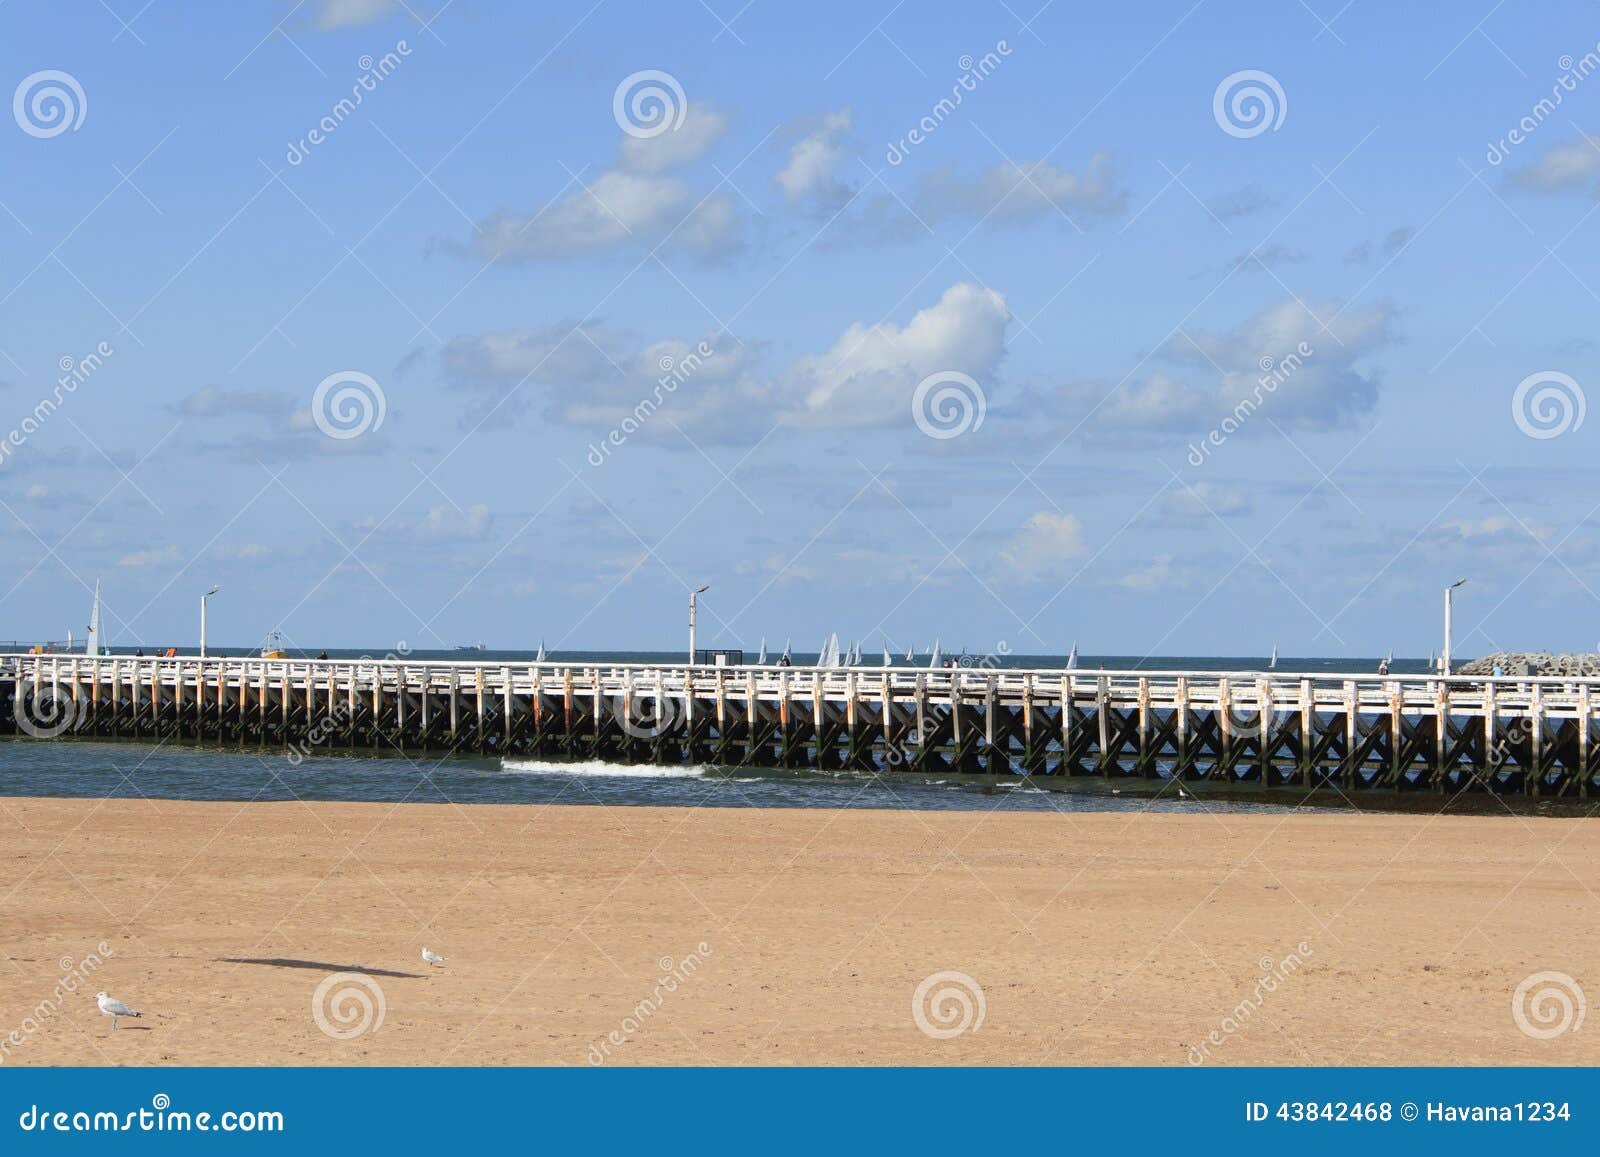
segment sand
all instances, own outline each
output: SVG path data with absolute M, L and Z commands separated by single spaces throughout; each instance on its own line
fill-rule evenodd
M 0 800 L 0 1046 L 6 1065 L 73 1064 L 1388 1064 L 1600 1064 L 1600 1017 L 1546 1040 L 1519 1029 L 1512 994 L 1529 975 L 1553 971 L 1600 995 L 1599 821 L 1357 814 L 1010 814 L 862 811 L 115 801 L 5 798 Z M 313 1012 L 313 993 L 335 973 L 362 971 L 375 1023 L 348 1039 L 322 1031 Z M 146 1014 L 115 1031 L 94 1005 L 102 988 Z M 361 1001 L 349 995 L 322 1017 L 332 1031 L 362 1028 Z M 934 1004 L 919 1026 L 912 1002 L 921 984 Z M 424 945 L 448 958 L 442 970 L 422 963 Z

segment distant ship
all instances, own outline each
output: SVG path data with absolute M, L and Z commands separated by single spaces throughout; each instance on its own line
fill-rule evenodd
M 461 644 L 456 645 L 455 649 L 458 651 L 469 652 L 481 652 L 486 651 L 486 645 L 482 641 L 477 643 Z

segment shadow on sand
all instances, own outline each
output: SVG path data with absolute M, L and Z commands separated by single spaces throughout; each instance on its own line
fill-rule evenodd
M 330 972 L 349 972 L 378 977 L 397 978 L 428 979 L 427 974 L 372 968 L 359 965 L 333 963 L 285 958 L 219 958 L 218 962 L 225 963 L 259 965 L 287 968 L 316 970 Z

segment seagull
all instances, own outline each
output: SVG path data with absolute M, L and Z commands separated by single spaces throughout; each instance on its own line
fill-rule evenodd
M 421 952 L 421 956 L 425 963 L 438 967 L 442 967 L 445 963 L 445 958 L 434 952 L 431 949 L 424 947 Z
M 125 1017 L 139 1018 L 142 1014 L 134 1010 L 121 1001 L 111 997 L 104 991 L 98 993 L 96 997 L 98 1008 L 102 1014 L 112 1017 L 113 1029 L 118 1027 L 118 1018 Z
M 1191 798 L 1180 786 L 1177 790 L 1178 798 L 1183 799 Z

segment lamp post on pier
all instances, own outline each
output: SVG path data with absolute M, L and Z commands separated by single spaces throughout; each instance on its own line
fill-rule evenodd
M 1448 677 L 1451 672 L 1452 626 L 1453 593 L 1455 589 L 1463 585 L 1467 580 L 1462 578 L 1444 589 L 1444 616 L 1443 649 L 1441 657 L 1440 670 L 1441 675 Z
M 201 659 L 207 656 L 207 605 L 209 597 L 219 592 L 220 586 L 214 586 L 200 597 L 200 638 L 199 651 Z
M 688 625 L 689 629 L 689 664 L 694 665 L 696 661 L 696 628 L 697 596 L 709 589 L 710 584 L 706 584 L 696 590 L 690 591 L 689 598 Z

